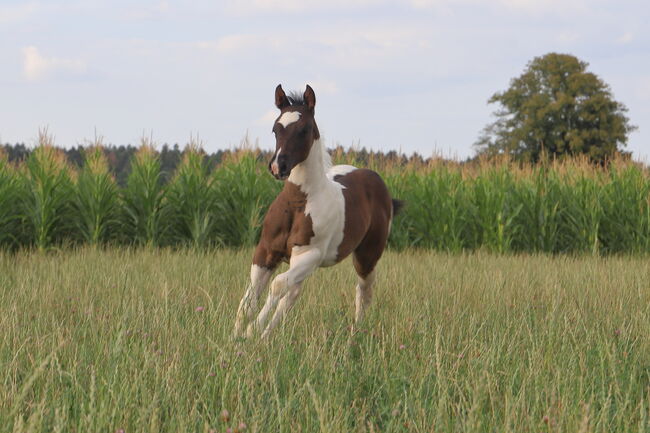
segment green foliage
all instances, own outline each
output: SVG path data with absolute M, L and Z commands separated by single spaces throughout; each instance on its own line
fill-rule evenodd
M 417 246 L 457 252 L 471 246 L 467 239 L 466 226 L 471 212 L 469 192 L 460 172 L 441 167 L 426 173 L 419 173 L 412 171 L 404 173 L 399 171 L 385 176 L 387 182 L 393 195 L 405 201 L 407 206 L 402 215 L 398 215 L 392 227 L 391 244 L 400 247 Z
M 85 163 L 78 176 L 75 192 L 76 225 L 80 236 L 84 242 L 94 245 L 107 241 L 117 228 L 119 213 L 118 190 L 114 179 L 109 171 L 107 162 L 101 147 L 92 147 L 85 151 Z
M 164 202 L 165 191 L 161 181 L 161 165 L 158 157 L 154 151 L 150 141 L 143 139 L 142 145 L 132 161 L 131 172 L 127 180 L 127 186 L 123 192 L 124 208 L 124 217 L 125 231 L 128 239 L 135 244 L 155 246 L 160 244 L 164 236 L 166 220 L 162 217 L 165 213 Z
M 195 247 L 206 247 L 215 241 L 217 220 L 216 213 L 216 192 L 213 186 L 214 177 L 210 176 L 204 154 L 195 146 L 191 146 L 186 150 L 177 172 L 172 181 L 168 186 L 167 199 L 170 212 L 172 242 L 181 244 L 186 243 Z
M 11 247 L 15 245 L 19 242 L 21 213 L 19 208 L 20 200 L 22 194 L 20 178 L 16 175 L 15 171 L 8 163 L 4 155 L 0 151 L 0 246 Z
M 32 153 L 27 160 L 23 171 L 25 190 L 20 203 L 27 233 L 27 242 L 34 245 L 40 250 L 45 250 L 62 241 L 65 235 L 69 233 L 72 221 L 72 184 L 69 168 L 62 153 L 52 147 L 52 138 L 45 132 L 41 132 L 39 140 L 40 144 Z
M 480 152 L 490 155 L 505 154 L 522 161 L 535 162 L 546 157 L 561 157 L 585 154 L 594 162 L 602 163 L 612 158 L 627 142 L 627 135 L 635 129 L 625 114 L 628 110 L 623 104 L 614 100 L 609 86 L 593 73 L 587 71 L 588 64 L 571 55 L 551 53 L 532 60 L 522 75 L 512 80 L 508 89 L 494 94 L 487 102 L 501 104 L 501 109 L 496 112 L 496 121 L 486 127 L 476 145 Z
M 545 252 L 550 253 L 560 251 L 559 235 L 562 223 L 560 216 L 564 210 L 561 200 L 562 196 L 562 182 L 559 178 L 557 172 L 541 166 L 534 169 L 530 177 L 520 178 L 513 191 L 513 200 L 522 206 L 512 223 L 519 228 L 518 236 L 514 238 L 512 248 L 516 251 Z
M 372 166 L 380 172 L 393 196 L 406 202 L 405 209 L 393 220 L 389 246 L 400 249 L 413 247 L 455 252 L 482 249 L 498 253 L 527 252 L 595 254 L 632 253 L 650 253 L 650 171 L 624 159 L 612 161 L 607 168 L 597 167 L 585 160 L 576 159 L 533 165 L 494 161 L 462 166 L 445 161 L 427 165 L 421 161 L 397 164 L 371 160 Z M 50 146 L 42 146 L 33 151 L 25 163 L 16 167 L 0 159 L 0 245 L 9 248 L 34 245 L 43 250 L 62 243 L 110 243 L 130 245 L 213 247 L 218 246 L 238 247 L 254 245 L 258 241 L 264 215 L 283 185 L 267 173 L 266 162 L 257 152 L 243 150 L 230 156 L 212 171 L 205 155 L 195 146 L 186 149 L 178 169 L 166 185 L 161 180 L 161 166 L 155 151 L 145 143 L 134 158 L 126 187 L 120 189 L 109 172 L 101 149 L 95 148 L 84 153 L 86 161 L 78 172 L 68 167 L 61 154 Z
M 600 193 L 599 207 L 601 211 L 600 235 L 603 246 L 604 252 L 616 253 L 635 252 L 645 252 L 650 251 L 650 183 L 642 171 L 637 167 L 632 166 L 627 168 L 613 167 L 609 174 L 610 178 Z
M 214 188 L 216 192 L 216 202 L 215 213 L 217 237 L 222 244 L 230 246 L 252 246 L 258 241 L 263 219 L 268 208 L 281 189 L 282 184 L 276 181 L 258 161 L 254 153 L 244 152 L 238 158 L 224 162 L 214 174 Z

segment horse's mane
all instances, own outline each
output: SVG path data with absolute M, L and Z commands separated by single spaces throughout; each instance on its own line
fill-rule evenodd
M 322 137 L 318 139 L 321 150 L 322 158 L 323 162 L 323 166 L 325 170 L 326 173 L 333 165 L 330 153 L 324 145 L 324 142 L 322 138 Z
M 304 106 L 306 105 L 306 101 L 304 99 L 304 95 L 299 92 L 295 91 L 291 91 L 290 93 L 289 91 L 288 99 L 292 107 L 293 106 Z

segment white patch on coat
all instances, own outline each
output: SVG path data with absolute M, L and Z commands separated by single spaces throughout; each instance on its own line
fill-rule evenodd
M 314 235 L 310 240 L 309 244 L 302 248 L 309 249 L 317 249 L 320 254 L 320 260 L 318 266 L 330 266 L 336 263 L 339 245 L 343 242 L 345 218 L 345 203 L 343 192 L 344 186 L 333 180 L 329 173 L 335 168 L 329 166 L 331 163 L 329 157 L 320 140 L 315 140 L 309 154 L 305 161 L 295 166 L 291 171 L 288 181 L 297 185 L 307 198 L 305 209 L 305 214 L 310 215 L 312 222 L 312 228 Z M 350 172 L 350 168 L 341 171 Z
M 281 148 L 277 150 L 276 153 L 273 158 L 271 164 L 271 170 L 273 174 L 277 175 L 279 172 L 279 167 L 277 161 L 278 158 L 281 152 L 282 148 Z
M 349 165 L 335 165 L 337 166 L 332 166 L 327 172 L 327 177 L 332 180 L 337 176 L 343 176 L 357 169 L 356 167 Z
M 296 111 L 290 111 L 292 112 L 287 111 L 281 115 L 277 122 L 281 124 L 285 128 L 289 125 L 296 122 L 300 119 L 301 113 Z

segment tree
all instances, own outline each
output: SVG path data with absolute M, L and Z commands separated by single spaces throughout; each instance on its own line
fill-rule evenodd
M 486 126 L 475 146 L 480 154 L 495 155 L 506 154 L 518 160 L 536 162 L 545 156 L 560 157 L 585 154 L 594 162 L 603 163 L 612 157 L 627 144 L 628 134 L 637 128 L 630 124 L 626 115 L 627 109 L 623 104 L 614 100 L 609 86 L 593 73 L 587 71 L 588 64 L 571 55 L 550 53 L 544 56 L 535 58 L 530 62 L 522 75 L 511 80 L 510 87 L 505 91 L 495 93 L 487 103 L 501 103 L 501 108 L 494 113 L 496 121 Z

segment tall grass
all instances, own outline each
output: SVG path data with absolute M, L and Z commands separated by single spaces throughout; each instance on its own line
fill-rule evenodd
M 580 257 L 532 255 L 506 256 L 481 253 L 453 255 L 424 251 L 387 252 L 380 262 L 373 304 L 358 334 L 351 334 L 356 276 L 349 261 L 309 277 L 298 303 L 266 345 L 253 340 L 237 344 L 230 339 L 235 311 L 248 278 L 251 249 L 202 251 L 161 249 L 82 248 L 47 255 L 24 252 L 0 256 L 0 432 L 224 432 L 228 431 L 253 432 L 650 432 L 650 268 L 645 257 Z
M 250 246 L 257 242 L 266 210 L 283 185 L 268 174 L 267 163 L 259 152 L 249 149 L 240 149 L 212 170 L 196 142 L 187 147 L 182 162 L 175 173 L 162 173 L 159 157 L 148 138 L 132 160 L 126 187 L 117 187 L 99 147 L 88 150 L 83 168 L 77 172 L 66 164 L 61 154 L 52 147 L 51 138 L 42 133 L 41 144 L 24 164 L 16 167 L 0 159 L 0 246 L 33 245 L 42 250 L 65 242 L 104 243 L 108 241 L 129 245 L 189 245 L 199 248 L 211 246 Z M 582 160 L 566 160 L 535 166 L 523 166 L 507 161 L 463 165 L 439 160 L 402 162 L 372 156 L 368 164 L 383 176 L 393 196 L 406 201 L 406 209 L 393 221 L 390 245 L 395 248 L 419 247 L 453 252 L 482 249 L 498 253 L 525 252 L 599 254 L 650 253 L 650 174 L 647 168 L 628 161 L 613 161 L 609 169 L 597 168 Z M 337 150 L 333 156 L 337 162 L 359 164 L 354 155 Z

